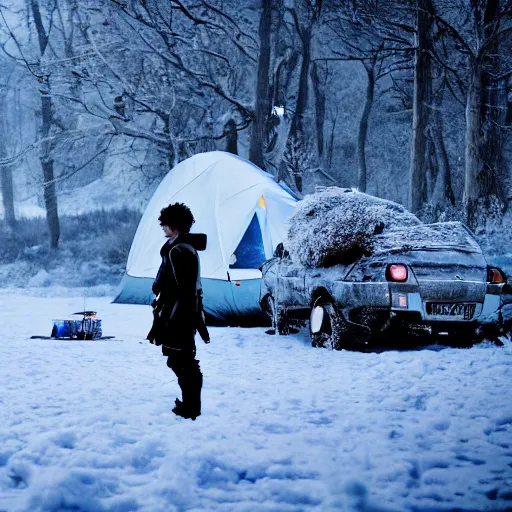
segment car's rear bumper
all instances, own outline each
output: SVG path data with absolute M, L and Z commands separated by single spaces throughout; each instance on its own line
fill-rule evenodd
M 351 331 L 352 336 L 368 341 L 375 337 L 383 335 L 389 336 L 402 335 L 433 336 L 470 336 L 477 335 L 483 338 L 487 337 L 494 338 L 506 332 L 507 328 L 503 321 L 492 323 L 480 323 L 476 321 L 446 321 L 424 320 L 418 311 L 397 311 L 390 308 L 357 308 L 353 310 L 341 310 L 342 317 L 350 319 Z
M 460 294 L 443 300 L 437 299 L 439 303 L 468 305 L 468 307 L 456 308 L 461 314 L 432 314 L 432 303 L 436 303 L 435 299 L 422 297 L 417 286 L 381 283 L 372 283 L 371 287 L 362 282 L 352 297 L 335 297 L 336 304 L 341 305 L 339 311 L 349 323 L 354 332 L 359 331 L 360 336 L 368 336 L 369 331 L 372 335 L 392 331 L 403 331 L 427 334 L 454 334 L 464 332 L 476 332 L 491 336 L 501 335 L 512 327 L 512 294 L 504 293 L 503 287 L 488 284 L 482 300 L 471 300 L 472 296 Z M 354 292 L 353 286 L 350 292 Z
M 485 294 L 483 302 L 476 302 L 469 300 L 452 301 L 448 300 L 434 301 L 427 301 L 423 299 L 419 292 L 413 292 L 411 293 L 393 293 L 391 297 L 391 305 L 390 310 L 399 314 L 403 312 L 414 312 L 418 314 L 423 322 L 446 323 L 467 323 L 492 324 L 500 322 L 501 302 L 501 296 L 493 294 Z M 439 315 L 429 312 L 427 304 L 432 303 L 471 305 L 472 307 L 471 314 L 463 315 L 465 314 L 451 314 Z

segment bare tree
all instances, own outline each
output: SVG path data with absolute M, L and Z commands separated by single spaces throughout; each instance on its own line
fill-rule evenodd
M 0 184 L 4 214 L 4 219 L 7 226 L 13 230 L 16 226 L 16 221 L 14 205 L 14 198 L 13 175 L 12 165 L 8 163 L 3 165 L 0 163 Z M 4 70 L 11 68 L 11 72 L 4 77 L 5 82 L 0 85 L 0 94 L 4 100 L 0 105 L 0 162 L 6 159 L 8 155 L 7 145 L 9 140 L 7 122 L 7 107 L 6 100 L 9 90 L 12 89 L 11 81 L 12 73 L 12 63 L 5 62 L 1 59 Z
M 0 165 L 0 184 L 1 190 L 5 224 L 11 229 L 15 229 L 16 223 L 14 204 L 13 174 L 11 165 Z M 6 129 L 4 120 L 5 116 L 0 111 L 0 159 L 3 159 L 7 156 L 5 130 Z
M 462 8 L 455 9 L 449 2 L 438 0 L 435 18 L 437 23 L 452 40 L 454 49 L 463 57 L 467 65 L 467 72 L 461 77 L 447 61 L 442 62 L 452 76 L 454 84 L 465 93 L 465 168 L 463 201 L 466 220 L 471 227 L 476 227 L 478 209 L 491 201 L 493 197 L 505 205 L 506 184 L 505 167 L 503 159 L 503 134 L 506 112 L 506 101 L 505 82 L 512 74 L 512 62 L 510 53 L 506 49 L 510 47 L 512 39 L 512 2 L 508 0 L 464 0 Z
M 464 202 L 468 223 L 474 227 L 477 221 L 476 215 L 478 202 L 482 200 L 488 205 L 489 198 L 493 196 L 498 198 L 504 207 L 506 203 L 506 189 L 504 180 L 503 141 L 503 130 L 505 118 L 506 98 L 504 83 L 507 76 L 512 76 L 512 62 L 500 57 L 500 44 L 509 49 L 512 42 L 512 29 L 510 25 L 512 10 L 512 2 L 493 0 L 473 0 L 472 5 L 476 40 L 476 44 L 470 56 L 470 69 L 466 111 L 466 158 Z
M 329 73 L 327 63 L 316 60 L 312 62 L 311 71 L 311 78 L 315 100 L 315 127 L 318 158 L 321 163 L 324 158 L 325 149 L 324 132 L 324 127 L 326 116 L 326 87 Z
M 33 22 L 37 44 L 33 44 L 29 49 L 23 50 L 20 41 L 11 28 L 5 17 L 5 8 L 0 8 L 0 14 L 10 39 L 14 43 L 18 54 L 15 58 L 24 62 L 27 68 L 36 80 L 40 99 L 41 116 L 37 121 L 40 125 L 40 133 L 39 156 L 43 177 L 43 193 L 50 236 L 50 247 L 58 248 L 60 232 L 54 171 L 52 128 L 55 123 L 53 115 L 53 105 L 51 93 L 51 75 L 45 67 L 44 62 L 53 51 L 50 44 L 50 31 L 53 24 L 56 11 L 55 5 L 47 14 L 46 27 L 38 0 L 26 0 L 26 8 Z M 26 58 L 25 52 L 31 56 Z
M 60 233 L 60 226 L 58 214 L 58 208 L 54 177 L 54 161 L 52 155 L 52 142 L 50 136 L 52 127 L 54 123 L 52 98 L 50 94 L 51 83 L 49 74 L 42 70 L 38 77 L 40 84 L 39 88 L 41 104 L 41 133 L 42 143 L 40 153 L 40 159 L 43 172 L 44 182 L 44 198 L 50 235 L 50 244 L 52 248 L 57 248 L 59 243 Z M 45 28 L 42 17 L 38 0 L 30 0 L 30 6 L 36 30 L 40 53 L 39 57 L 38 66 L 40 68 L 49 44 L 49 31 Z
M 311 70 L 312 45 L 315 29 L 319 23 L 323 4 L 322 0 L 297 0 L 293 7 L 289 7 L 287 11 L 292 20 L 301 45 L 301 62 L 298 83 L 297 97 L 290 125 L 288 141 L 288 155 L 296 154 L 297 148 L 301 147 L 308 152 L 312 149 L 308 141 L 311 136 L 311 129 L 308 130 L 305 117 L 308 105 L 309 81 Z M 294 180 L 292 185 L 298 192 L 302 194 L 304 167 L 296 167 L 289 168 Z M 289 162 L 296 161 L 293 157 Z
M 369 122 L 375 99 L 375 91 L 378 81 L 389 75 L 402 72 L 412 68 L 410 56 L 412 47 L 409 38 L 413 32 L 413 28 L 403 23 L 392 24 L 389 20 L 392 18 L 390 10 L 393 4 L 384 6 L 367 1 L 351 4 L 342 1 L 337 4 L 337 10 L 325 22 L 331 42 L 329 56 L 318 59 L 324 61 L 353 61 L 360 62 L 364 68 L 367 78 L 367 84 L 364 104 L 359 123 L 357 142 L 357 159 L 358 173 L 357 186 L 360 191 L 367 192 L 368 176 L 366 160 L 366 145 L 368 138 Z
M 146 1 L 138 0 L 129 4 L 116 0 L 111 0 L 104 5 L 110 5 L 118 26 L 117 34 L 123 48 L 129 48 L 127 58 L 143 63 L 149 69 L 137 77 L 121 63 L 113 60 L 102 49 L 90 26 L 88 30 L 89 37 L 108 73 L 116 79 L 124 95 L 133 103 L 136 114 L 153 114 L 163 127 L 156 138 L 144 130 L 134 117 L 110 116 L 117 132 L 132 137 L 138 136 L 168 149 L 169 155 L 169 168 L 181 158 L 175 151 L 186 146 L 196 147 L 205 140 L 218 141 L 228 136 L 233 143 L 233 125 L 225 121 L 218 123 L 221 118 L 234 120 L 236 132 L 247 128 L 253 120 L 252 104 L 245 102 L 248 90 L 244 90 L 248 71 L 254 69 L 257 43 L 252 37 L 225 8 L 205 1 L 190 5 L 176 0 L 170 2 L 158 0 Z M 150 86 L 145 79 L 151 76 L 160 77 Z M 165 103 L 160 100 L 170 90 L 172 94 Z
M 274 37 L 274 55 L 272 70 L 270 77 L 270 95 L 272 99 L 272 103 L 275 107 L 272 111 L 268 121 L 267 140 L 265 155 L 265 167 L 272 170 L 278 180 L 285 180 L 293 187 L 291 178 L 282 164 L 289 136 L 291 120 L 294 110 L 294 104 L 296 100 L 296 72 L 300 59 L 300 53 L 296 48 L 297 44 L 296 40 L 297 35 L 293 26 L 285 20 L 286 10 L 284 6 L 275 12 L 276 20 L 276 27 L 273 31 Z
M 416 0 L 416 15 L 414 77 L 413 110 L 412 135 L 409 186 L 409 209 L 416 214 L 427 200 L 427 141 L 433 95 L 432 86 L 432 52 L 431 48 L 433 41 L 432 33 L 434 24 L 432 0 Z
M 451 168 L 443 134 L 444 121 L 442 114 L 442 104 L 444 87 L 442 87 L 434 96 L 429 118 L 428 135 L 433 147 L 435 162 L 429 167 L 432 173 L 431 180 L 431 187 L 428 191 L 429 200 L 439 213 L 448 203 L 455 206 L 455 195 L 452 187 Z
M 259 26 L 259 53 L 257 73 L 256 97 L 249 149 L 249 159 L 255 164 L 265 170 L 264 151 L 264 144 L 267 138 L 268 121 L 271 114 L 270 79 L 271 43 L 272 17 L 272 4 L 271 0 L 262 0 L 262 9 Z

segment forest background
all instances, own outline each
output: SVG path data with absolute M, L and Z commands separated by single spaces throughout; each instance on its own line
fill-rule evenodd
M 198 152 L 220 149 L 249 159 L 300 195 L 310 193 L 319 185 L 350 187 L 403 204 L 425 221 L 462 220 L 475 231 L 488 254 L 501 255 L 512 252 L 512 0 L 87 0 L 0 0 L 0 177 L 3 220 L 0 226 L 0 286 L 102 286 L 115 285 L 121 276 L 140 215 L 159 182 L 174 165 Z

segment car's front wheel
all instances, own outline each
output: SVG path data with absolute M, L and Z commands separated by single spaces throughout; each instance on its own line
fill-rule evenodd
M 343 337 L 345 333 L 344 324 L 333 303 L 323 300 L 317 300 L 311 309 L 309 327 L 310 325 L 310 334 L 313 347 L 319 347 L 337 350 L 341 350 L 343 348 Z
M 272 326 L 271 330 L 275 334 L 284 335 L 288 335 L 290 332 L 290 327 L 288 319 L 285 311 L 281 310 L 277 305 L 275 299 L 269 294 L 266 299 L 266 308 L 267 312 L 270 317 Z

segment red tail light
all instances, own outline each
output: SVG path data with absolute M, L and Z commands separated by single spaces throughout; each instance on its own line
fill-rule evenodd
M 488 267 L 487 277 L 487 281 L 492 284 L 501 284 L 506 282 L 506 278 L 504 273 L 500 269 L 493 267 Z
M 397 264 L 393 264 L 388 266 L 386 276 L 389 281 L 403 282 L 407 281 L 408 277 L 408 273 L 406 265 Z

